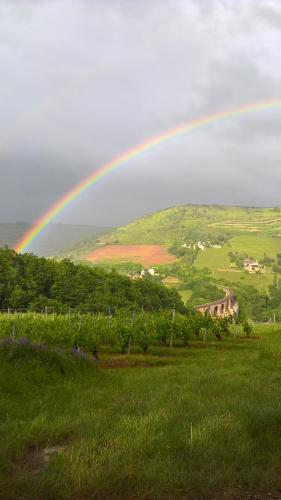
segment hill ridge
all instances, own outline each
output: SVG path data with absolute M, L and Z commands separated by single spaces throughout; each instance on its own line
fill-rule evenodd
M 91 254 L 91 263 L 121 268 L 125 272 L 130 269 L 130 256 L 135 252 L 128 252 L 128 266 L 124 261 L 122 253 L 122 245 L 140 246 L 153 245 L 165 248 L 174 258 L 167 261 L 166 265 L 161 265 L 158 272 L 177 277 L 179 282 L 176 286 L 182 286 L 186 288 L 184 275 L 187 269 L 193 266 L 200 272 L 205 268 L 209 269 L 214 279 L 227 286 L 232 286 L 238 283 L 251 285 L 266 292 L 274 277 L 274 270 L 279 262 L 277 256 L 281 251 L 281 209 L 277 207 L 247 207 L 209 204 L 187 204 L 168 208 L 151 213 L 132 221 L 124 226 L 121 226 L 78 245 L 66 255 L 75 261 L 84 260 Z M 243 261 L 247 256 L 259 261 L 261 265 L 261 274 L 251 274 L 244 272 Z M 95 253 L 106 246 L 106 259 L 95 260 Z M 143 267 L 142 260 L 135 256 L 132 260 L 135 266 L 139 262 L 139 268 Z M 120 257 L 118 258 L 118 246 L 120 250 Z M 112 259 L 109 258 L 112 250 Z

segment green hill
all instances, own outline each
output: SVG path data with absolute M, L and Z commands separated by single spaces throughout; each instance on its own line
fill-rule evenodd
M 213 281 L 222 285 L 252 285 L 261 292 L 268 294 L 268 288 L 272 283 L 276 272 L 281 269 L 280 257 L 281 249 L 281 208 L 269 208 L 241 207 L 209 205 L 185 205 L 166 209 L 146 216 L 77 246 L 68 256 L 75 260 L 84 260 L 87 255 L 92 252 L 102 254 L 101 249 L 107 246 L 106 261 L 98 260 L 101 265 L 113 265 L 118 267 L 118 259 L 116 259 L 116 245 L 122 249 L 122 245 L 164 245 L 176 258 L 175 262 L 164 265 L 158 266 L 160 271 L 166 275 L 177 276 L 180 280 L 177 286 L 185 291 L 185 297 L 189 288 L 190 277 L 187 271 L 191 266 L 197 270 L 201 281 Z M 256 273 L 249 273 L 244 270 L 243 263 L 246 256 L 258 261 L 261 269 Z M 108 245 L 114 245 L 114 258 L 111 263 L 108 257 Z M 208 268 L 211 272 L 204 277 L 204 268 Z M 207 298 L 204 292 L 195 299 Z M 214 298 L 214 294 L 210 294 L 210 298 Z M 123 263 L 123 269 L 127 266 Z M 93 257 L 90 261 L 95 262 Z
M 275 258 L 279 248 L 281 252 L 281 208 L 260 208 L 196 205 L 186 205 L 163 210 L 138 219 L 125 226 L 117 228 L 96 238 L 88 239 L 84 244 L 82 243 L 73 250 L 73 254 L 77 251 L 77 256 L 82 256 L 96 248 L 97 244 L 162 244 L 177 252 L 185 244 L 195 244 L 199 241 L 204 242 L 208 241 L 213 245 L 222 245 L 222 248 L 209 248 L 197 256 L 199 267 L 203 258 L 204 265 L 213 268 L 214 255 L 217 262 L 215 266 L 227 267 L 230 263 L 228 256 L 229 249 L 250 254 L 255 258 L 261 258 L 265 252 Z
M 139 219 L 106 235 L 102 240 L 109 242 L 117 242 L 122 244 L 135 243 L 147 243 L 182 244 L 189 240 L 205 240 L 210 238 L 214 241 L 225 241 L 235 236 L 246 235 L 265 235 L 271 238 L 281 238 L 281 209 L 277 208 L 251 208 L 220 206 L 207 206 L 203 205 L 193 206 L 188 205 L 171 208 L 157 212 Z

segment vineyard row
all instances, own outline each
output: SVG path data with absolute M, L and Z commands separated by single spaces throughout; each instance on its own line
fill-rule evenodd
M 229 320 L 216 320 L 196 314 L 196 315 L 185 316 L 168 311 L 159 313 L 119 314 L 113 316 L 86 314 L 46 315 L 35 313 L 0 314 L 0 338 L 8 337 L 17 338 L 25 337 L 32 341 L 46 343 L 52 345 L 58 345 L 69 348 L 76 346 L 88 352 L 97 351 L 101 345 L 118 346 L 122 352 L 127 352 L 132 344 L 139 345 L 145 353 L 150 345 L 165 344 L 172 346 L 174 341 L 184 346 L 188 344 L 188 340 L 194 335 L 198 336 L 202 331 L 205 339 L 207 333 L 213 333 L 220 341 L 223 334 L 229 332 Z

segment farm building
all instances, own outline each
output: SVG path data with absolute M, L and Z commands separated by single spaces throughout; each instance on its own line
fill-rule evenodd
M 133 280 L 135 280 L 142 279 L 144 276 L 149 275 L 153 277 L 157 277 L 160 276 L 154 268 L 150 268 L 148 269 L 144 269 L 139 272 L 132 274 L 129 273 L 128 276 L 129 277 Z
M 253 273 L 259 270 L 260 270 L 260 266 L 258 262 L 250 259 L 245 259 L 244 262 L 244 270 L 249 271 L 247 272 Z

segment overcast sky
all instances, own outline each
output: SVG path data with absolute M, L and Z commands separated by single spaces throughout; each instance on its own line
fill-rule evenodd
M 30 0 L 0 0 L 0 222 L 34 221 L 73 186 L 115 155 L 150 137 L 185 121 L 253 101 L 281 97 L 281 0 Z M 101 225 L 119 225 L 157 209 L 184 203 L 212 203 L 280 206 L 281 166 L 281 108 L 252 115 L 223 121 L 165 143 L 119 169 L 94 186 L 56 219 L 61 222 Z

